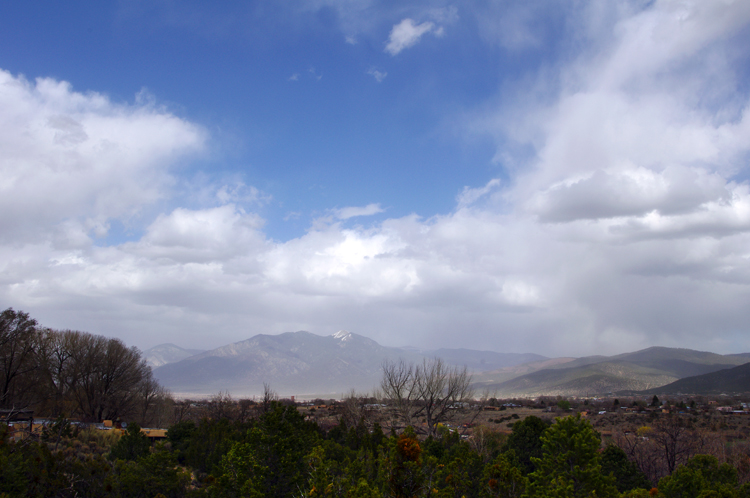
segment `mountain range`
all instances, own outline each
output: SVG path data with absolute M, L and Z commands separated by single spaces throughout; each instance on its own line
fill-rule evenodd
M 368 338 L 343 330 L 327 337 L 301 331 L 272 335 L 259 334 L 246 340 L 196 354 L 173 345 L 163 345 L 143 353 L 152 361 L 169 361 L 154 368 L 154 374 L 160 383 L 179 395 L 203 396 L 225 391 L 237 396 L 258 395 L 266 384 L 283 396 L 295 395 L 305 397 L 336 397 L 354 390 L 360 393 L 372 393 L 379 383 L 383 362 L 401 360 L 418 363 L 427 358 L 440 357 L 449 365 L 467 367 L 472 373 L 476 390 L 493 393 L 497 397 L 532 397 L 544 395 L 590 396 L 621 392 L 636 392 L 657 389 L 679 380 L 728 370 L 750 361 L 750 354 L 723 355 L 686 349 L 658 347 L 612 356 L 548 358 L 539 355 L 456 349 L 423 350 L 386 347 Z
M 599 395 L 624 391 L 643 391 L 666 385 L 681 379 L 727 369 L 750 361 L 750 354 L 721 355 L 713 353 L 677 348 L 653 347 L 644 350 L 612 356 L 591 356 L 554 363 L 534 370 L 532 365 L 526 366 L 534 371 L 508 378 L 507 369 L 476 375 L 477 385 L 501 393 L 503 397 L 521 396 L 525 397 L 562 395 L 579 396 Z
M 430 351 L 385 347 L 366 337 L 345 331 L 341 331 L 329 336 L 321 336 L 303 331 L 270 335 L 261 334 L 248 339 L 154 368 L 154 374 L 161 384 L 179 394 L 210 394 L 225 391 L 239 395 L 253 395 L 262 393 L 263 384 L 267 383 L 277 392 L 284 395 L 340 395 L 353 390 L 372 393 L 379 383 L 383 360 L 395 361 L 420 362 L 424 359 L 439 356 L 451 365 L 466 366 L 473 371 L 482 371 L 507 367 L 545 359 L 542 355 L 503 353 L 463 349 Z

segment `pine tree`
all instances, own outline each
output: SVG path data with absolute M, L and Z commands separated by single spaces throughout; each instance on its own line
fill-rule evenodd
M 600 435 L 596 432 L 588 421 L 577 415 L 556 419 L 556 423 L 547 429 L 541 437 L 542 447 L 542 458 L 531 458 L 537 469 L 530 476 L 529 497 L 569 498 L 576 497 L 617 497 L 618 493 L 612 476 L 602 474 L 599 451 L 600 445 Z

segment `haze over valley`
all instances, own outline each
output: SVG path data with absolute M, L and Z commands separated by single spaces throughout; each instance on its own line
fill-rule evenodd
M 144 352 L 145 359 L 163 358 L 165 350 L 173 352 L 173 360 L 154 369 L 154 377 L 180 397 L 203 397 L 222 392 L 238 397 L 262 395 L 264 387 L 269 386 L 281 395 L 301 398 L 344 397 L 353 390 L 361 395 L 374 395 L 379 388 L 385 362 L 418 364 L 438 357 L 453 367 L 468 367 L 477 396 L 484 394 L 502 398 L 552 396 L 592 397 L 639 391 L 680 393 L 671 389 L 656 390 L 681 379 L 697 378 L 705 374 L 724 371 L 750 362 L 750 353 L 725 355 L 683 349 L 658 347 L 609 357 L 605 356 L 549 358 L 534 354 L 502 353 L 464 349 L 417 350 L 413 348 L 385 347 L 368 338 L 343 330 L 327 337 L 300 331 L 273 335 L 257 335 L 249 339 L 193 355 L 173 345 L 162 345 Z M 724 393 L 750 392 L 750 380 L 746 379 L 715 388 Z M 706 388 L 702 387 L 692 392 L 702 392 Z

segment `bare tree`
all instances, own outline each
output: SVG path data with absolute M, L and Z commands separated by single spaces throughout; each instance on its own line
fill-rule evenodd
M 357 393 L 353 388 L 348 395 L 344 396 L 341 406 L 341 417 L 344 421 L 347 427 L 356 427 L 359 423 L 364 423 L 369 426 L 369 418 L 370 412 L 365 408 L 368 403 L 368 394 Z
M 415 368 L 415 383 L 418 398 L 422 404 L 421 409 L 417 411 L 416 415 L 424 415 L 428 429 L 428 435 L 435 435 L 437 424 L 448 418 L 449 411 L 463 408 L 463 404 L 471 400 L 474 394 L 470 384 L 472 377 L 465 366 L 461 368 L 447 366 L 442 359 L 436 358 L 431 360 L 425 359 L 422 365 Z
M 629 434 L 617 433 L 613 434 L 615 444 L 622 448 L 628 456 L 649 479 L 655 485 L 662 477 L 669 475 L 678 467 L 697 454 L 712 454 L 719 457 L 723 448 L 720 441 L 706 432 L 689 427 L 685 418 L 671 414 L 661 417 L 654 422 L 652 426 L 644 426 Z
M 264 414 L 270 411 L 272 402 L 278 401 L 278 395 L 275 391 L 271 389 L 270 384 L 263 382 L 263 394 L 260 405 L 261 411 Z
M 174 424 L 182 422 L 184 420 L 190 420 L 192 413 L 193 401 L 189 399 L 181 399 L 175 401 L 173 405 L 173 414 L 172 423 Z
M 20 386 L 23 377 L 39 366 L 34 357 L 38 340 L 37 324 L 36 320 L 31 319 L 27 313 L 14 311 L 11 307 L 0 313 L 0 408 L 7 408 L 28 402 L 23 395 L 28 393 L 26 388 L 30 386 Z
M 137 348 L 128 348 L 118 339 L 108 339 L 104 337 L 81 333 L 71 338 L 71 350 L 73 357 L 74 372 L 68 378 L 73 384 L 69 387 L 85 420 L 98 421 L 131 415 L 137 401 L 139 385 L 150 372 L 150 368 L 141 357 Z
M 414 368 L 413 364 L 409 364 L 402 360 L 397 363 L 385 360 L 382 366 L 383 374 L 380 387 L 382 397 L 386 399 L 395 411 L 396 419 L 405 425 L 412 425 L 412 416 L 416 399 Z
M 49 329 L 43 329 L 37 356 L 41 371 L 41 380 L 39 388 L 42 392 L 40 409 L 53 417 L 72 413 L 74 406 L 70 406 L 69 393 L 70 386 L 74 385 L 75 381 L 69 378 L 73 371 L 72 365 L 73 359 L 72 351 L 70 346 L 72 337 L 81 333 L 68 330 L 62 331 L 57 331 Z
M 420 365 L 407 364 L 403 361 L 396 363 L 386 361 L 383 365 L 383 376 L 380 387 L 385 398 L 394 405 L 397 414 L 405 425 L 413 425 L 413 421 L 419 417 L 424 417 L 428 435 L 435 435 L 439 423 L 450 418 L 454 411 L 460 409 L 473 398 L 474 394 L 471 384 L 472 378 L 466 367 L 461 368 L 449 366 L 440 358 L 424 359 Z
M 144 374 L 143 378 L 137 387 L 137 395 L 136 404 L 140 405 L 139 422 L 142 426 L 149 426 L 154 424 L 159 428 L 167 418 L 166 412 L 171 410 L 173 402 L 170 392 L 156 381 L 149 368 Z
M 242 423 L 246 422 L 247 420 L 251 419 L 256 404 L 252 399 L 243 398 L 238 401 L 238 405 L 237 420 Z
M 228 391 L 220 391 L 218 394 L 211 396 L 208 404 L 209 416 L 211 419 L 218 420 L 222 419 L 235 420 L 235 402 Z

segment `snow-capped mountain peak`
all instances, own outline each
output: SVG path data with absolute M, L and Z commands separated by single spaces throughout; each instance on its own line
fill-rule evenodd
M 338 339 L 343 342 L 349 340 L 352 336 L 350 332 L 343 330 L 341 330 L 331 335 L 333 338 Z

